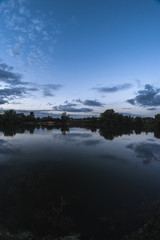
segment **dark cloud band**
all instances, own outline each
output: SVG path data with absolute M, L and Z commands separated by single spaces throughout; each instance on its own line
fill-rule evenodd
M 65 105 L 54 106 L 53 109 L 55 111 L 65 112 L 63 111 L 68 112 L 70 112 L 75 113 L 73 112 L 78 113 L 82 113 L 80 112 L 85 113 L 91 112 L 94 110 L 90 108 L 77 108 L 77 104 L 73 103 L 69 103 L 67 101 Z
M 108 87 L 101 87 L 93 88 L 93 90 L 97 90 L 98 92 L 105 93 L 111 93 L 118 92 L 119 91 L 128 89 L 132 87 L 132 84 L 128 83 L 124 83 L 126 84 L 112 86 Z
M 102 107 L 105 105 L 97 100 L 92 100 L 86 99 L 88 100 L 83 101 L 80 99 L 75 99 L 77 100 L 72 100 L 76 102 L 81 103 L 86 106 L 97 107 Z

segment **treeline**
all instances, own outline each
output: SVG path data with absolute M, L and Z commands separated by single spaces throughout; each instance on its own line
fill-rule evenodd
M 60 118 L 53 118 L 50 116 L 41 118 L 39 117 L 35 117 L 35 116 L 34 112 L 30 112 L 29 115 L 25 115 L 24 113 L 16 113 L 16 111 L 12 110 L 7 110 L 6 112 L 5 110 L 3 114 L 0 114 L 0 124 L 6 125 L 19 124 L 30 123 L 47 122 L 51 121 L 56 122 L 62 121 L 61 120 Z
M 121 114 L 117 113 L 112 109 L 107 109 L 105 112 L 101 113 L 99 117 L 89 117 L 78 119 L 74 119 L 69 117 L 66 113 L 62 113 L 61 117 L 59 118 L 54 118 L 50 116 L 39 118 L 41 117 L 35 117 L 35 116 L 34 112 L 30 112 L 28 116 L 23 113 L 16 113 L 16 111 L 12 110 L 8 110 L 3 112 L 5 113 L 1 114 L 0 115 L 0 124 L 3 125 L 12 125 L 28 123 L 37 125 L 43 123 L 47 123 L 64 125 L 81 127 L 86 126 L 91 126 L 98 128 L 106 128 L 110 129 L 114 128 L 125 129 L 148 129 L 153 130 L 156 126 L 156 128 L 160 128 L 160 114 L 155 115 L 155 118 L 147 117 L 143 118 L 139 117 L 134 118 L 130 116 L 125 116 Z
M 121 114 L 117 113 L 112 109 L 109 109 L 102 113 L 100 115 L 99 121 L 100 119 L 100 125 L 103 127 L 111 127 L 111 128 L 115 126 L 116 127 L 125 128 L 127 127 L 135 129 L 151 129 L 155 127 L 160 127 L 160 114 L 158 114 L 154 117 L 156 118 L 146 117 L 142 118 L 137 116 L 137 117 L 134 118 L 130 116 L 125 116 Z
M 35 116 L 34 112 L 30 112 L 27 116 L 22 113 L 17 113 L 13 110 L 9 110 L 0 115 L 0 129 L 4 134 L 6 136 L 13 136 L 17 133 L 22 133 L 28 130 L 32 134 L 34 133 L 35 129 L 44 128 L 51 130 L 56 128 L 61 130 L 62 134 L 66 134 L 69 130 L 69 128 L 76 127 L 85 128 L 90 130 L 94 132 L 98 130 L 100 135 L 106 139 L 113 140 L 114 137 L 121 136 L 124 134 L 128 134 L 129 135 L 134 133 L 139 134 L 142 132 L 154 132 L 154 137 L 160 138 L 160 114 L 156 114 L 155 118 L 148 118 L 150 117 L 144 118 L 138 117 L 134 118 L 130 116 L 125 116 L 121 114 L 117 113 L 112 109 L 109 109 L 102 113 L 101 113 L 99 117 L 90 117 L 79 119 L 75 119 L 71 118 L 65 113 L 62 114 L 61 118 L 54 118 L 50 116 L 41 118 Z

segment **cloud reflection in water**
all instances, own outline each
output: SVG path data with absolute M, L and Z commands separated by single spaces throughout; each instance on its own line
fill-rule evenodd
M 144 164 L 147 164 L 151 162 L 152 161 L 160 161 L 160 144 L 154 143 L 145 143 L 141 142 L 143 143 L 132 143 L 127 146 L 127 148 L 134 150 L 137 155 L 135 156 L 138 158 L 142 159 Z

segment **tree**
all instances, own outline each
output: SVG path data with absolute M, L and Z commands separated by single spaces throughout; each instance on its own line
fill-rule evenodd
M 69 116 L 67 116 L 66 112 L 63 112 L 61 116 L 62 121 L 68 121 L 69 120 Z
M 30 112 L 30 118 L 35 118 L 35 116 L 34 112 Z
M 7 110 L 6 112 L 5 110 L 3 115 L 4 121 L 15 121 L 16 119 L 16 112 L 13 110 Z
M 158 127 L 159 129 L 160 125 L 160 114 L 156 114 L 158 115 L 155 115 L 156 127 Z
M 155 115 L 155 120 L 158 122 L 160 122 L 160 114 L 156 114 L 158 115 Z
M 64 120 L 65 120 L 67 115 L 66 112 L 63 112 L 61 116 L 61 119 Z
M 137 129 L 142 129 L 144 127 L 144 123 L 141 117 L 136 117 L 134 120 L 134 127 Z
M 26 119 L 28 122 L 32 121 L 32 122 L 36 120 L 35 117 L 34 112 L 30 112 L 30 113 L 26 118 Z
M 105 112 L 100 114 L 100 118 L 103 119 L 110 119 L 114 117 L 115 115 L 115 111 L 112 109 L 107 109 Z

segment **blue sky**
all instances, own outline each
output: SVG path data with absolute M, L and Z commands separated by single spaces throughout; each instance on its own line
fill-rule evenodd
M 160 58 L 160 1 L 152 0 L 41 0 L 0 0 L 0 109 L 13 109 L 26 112 L 34 109 L 37 113 L 53 115 L 60 114 L 64 111 L 71 115 L 79 116 L 98 115 L 106 109 L 113 108 L 116 112 L 148 116 L 153 116 L 160 112 L 160 72 L 159 68 Z

